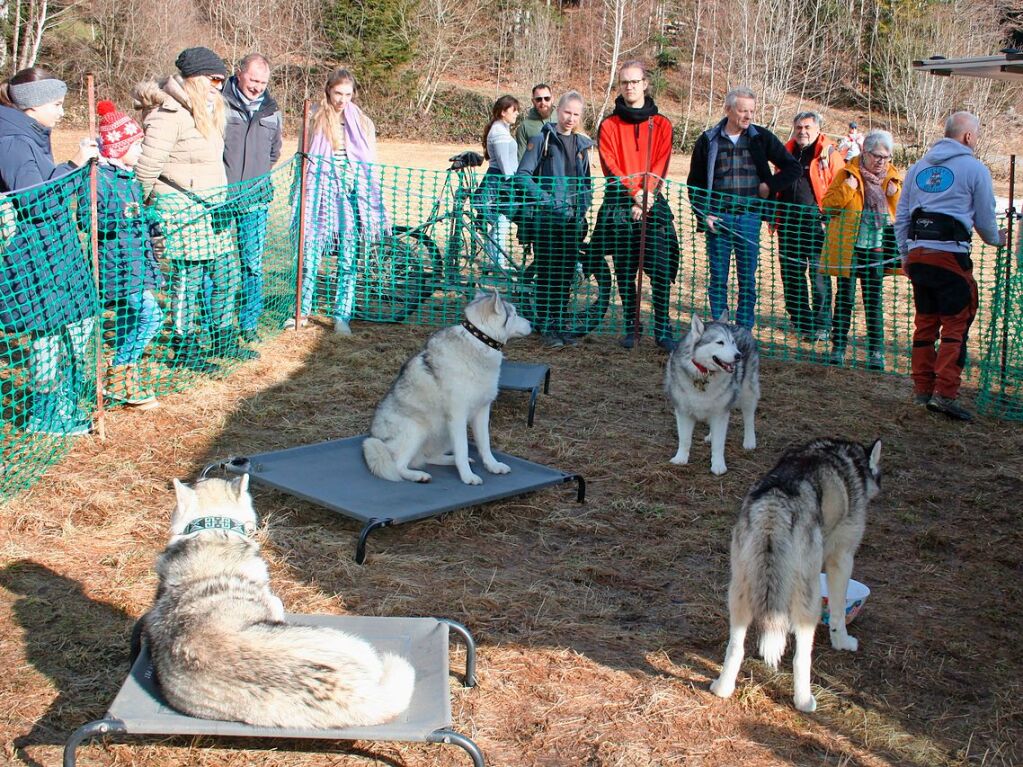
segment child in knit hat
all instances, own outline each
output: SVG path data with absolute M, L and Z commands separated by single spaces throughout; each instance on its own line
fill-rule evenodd
M 163 312 L 154 293 L 163 283 L 143 205 L 142 188 L 135 176 L 134 168 L 142 152 L 143 129 L 133 118 L 122 112 L 111 101 L 102 101 L 96 106 L 100 117 L 98 126 L 101 161 L 98 171 L 97 204 L 101 285 L 101 299 L 107 307 L 114 309 L 115 327 L 113 341 L 114 353 L 105 378 L 104 393 L 111 400 L 141 409 L 150 409 L 160 406 L 154 395 L 144 387 L 139 370 L 139 363 L 146 349 L 163 325 Z

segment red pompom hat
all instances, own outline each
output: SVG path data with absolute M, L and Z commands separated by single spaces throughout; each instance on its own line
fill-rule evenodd
M 99 135 L 100 153 L 105 157 L 115 159 L 121 158 L 133 144 L 145 136 L 139 123 L 125 113 L 118 111 L 116 105 L 110 101 L 100 101 L 97 105 L 97 112 L 100 116 L 98 128 Z

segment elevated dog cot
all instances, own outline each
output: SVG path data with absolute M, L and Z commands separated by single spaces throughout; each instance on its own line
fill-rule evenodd
M 366 436 L 362 435 L 249 456 L 232 458 L 221 465 L 227 472 L 250 475 L 250 483 L 270 487 L 311 502 L 363 523 L 355 553 L 356 564 L 365 562 L 367 538 L 374 530 L 438 516 L 459 509 L 520 495 L 568 482 L 577 484 L 577 502 L 584 503 L 585 482 L 582 476 L 565 472 L 495 451 L 495 457 L 509 466 L 512 472 L 502 475 L 491 474 L 484 469 L 474 446 L 470 444 L 470 457 L 475 459 L 474 467 L 483 479 L 482 485 L 466 485 L 460 479 L 455 466 L 428 466 L 433 481 L 428 483 L 392 482 L 373 476 L 365 465 L 361 445 Z
M 416 672 L 416 682 L 410 707 L 394 721 L 379 726 L 313 730 L 260 727 L 242 723 L 194 718 L 171 709 L 163 700 L 149 654 L 144 645 L 133 641 L 133 661 L 130 673 L 104 717 L 80 727 L 65 742 L 63 767 L 75 767 L 78 749 L 86 740 L 106 736 L 155 737 L 186 736 L 260 738 L 317 741 L 394 741 L 441 743 L 459 746 L 469 754 L 475 767 L 485 767 L 482 752 L 473 740 L 451 729 L 451 710 L 449 680 L 449 633 L 454 631 L 466 644 L 465 687 L 475 687 L 475 643 L 467 628 L 448 619 L 313 615 L 288 615 L 289 622 L 305 625 L 329 626 L 361 638 L 378 650 L 400 654 L 412 664 Z
M 544 364 L 534 363 L 512 362 L 504 359 L 501 366 L 498 385 L 499 391 L 517 391 L 530 393 L 528 408 L 527 426 L 532 427 L 534 423 L 534 417 L 538 396 L 542 387 L 543 393 L 548 394 L 550 383 L 550 367 Z

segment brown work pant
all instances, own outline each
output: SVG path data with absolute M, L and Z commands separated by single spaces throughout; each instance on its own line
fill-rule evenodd
M 972 274 L 973 265 L 968 253 L 954 253 L 924 248 L 915 248 L 909 251 L 906 271 L 913 285 L 916 312 L 912 354 L 912 374 L 915 394 L 937 394 L 951 399 L 957 396 L 966 359 L 968 331 L 977 313 L 978 303 L 977 285 Z

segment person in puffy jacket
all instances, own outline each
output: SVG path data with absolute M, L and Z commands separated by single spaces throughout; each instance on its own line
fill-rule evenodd
M 48 183 L 66 176 L 96 156 L 95 141 L 83 139 L 75 156 L 67 163 L 55 164 L 51 144 L 51 132 L 62 117 L 67 85 L 38 66 L 20 71 L 0 87 L 0 197 L 10 214 L 11 233 L 1 241 L 2 261 L 0 268 L 0 330 L 9 335 L 30 334 L 32 395 L 24 428 L 31 432 L 65 436 L 89 433 L 91 419 L 80 403 L 88 388 L 88 357 L 96 310 L 96 296 L 89 262 L 78 236 L 67 196 L 74 183 Z
M 226 64 L 212 51 L 202 47 L 183 50 L 175 60 L 179 73 L 158 83 L 150 81 L 137 85 L 134 94 L 136 104 L 142 109 L 145 138 L 136 171 L 146 202 L 153 205 L 161 222 L 170 259 L 170 277 L 173 365 L 201 372 L 215 372 L 219 367 L 208 358 L 253 359 L 258 353 L 240 346 L 234 327 L 234 299 L 239 281 L 230 229 L 231 217 L 224 193 L 227 182 L 224 163 L 225 104 L 220 92 L 227 78 Z M 205 307 L 211 347 L 207 350 L 201 343 L 200 309 Z

